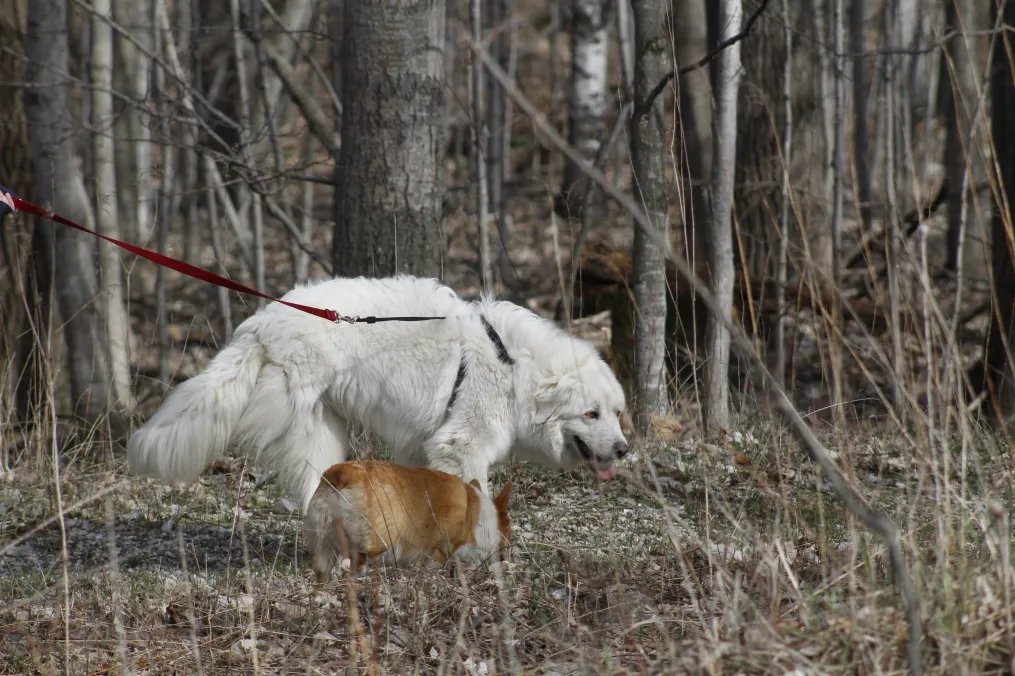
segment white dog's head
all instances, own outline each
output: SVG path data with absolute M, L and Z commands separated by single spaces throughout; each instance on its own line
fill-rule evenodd
M 629 447 L 621 427 L 620 419 L 625 407 L 624 392 L 611 369 L 597 356 L 578 364 L 572 369 L 546 377 L 537 382 L 534 394 L 537 433 L 539 449 L 566 470 L 587 464 L 603 479 L 612 479 L 617 471 L 615 462 L 627 454 Z

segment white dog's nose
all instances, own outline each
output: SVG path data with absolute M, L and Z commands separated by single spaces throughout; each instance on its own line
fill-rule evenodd
M 617 459 L 622 459 L 629 451 L 629 447 L 627 443 L 623 441 L 620 441 L 615 443 L 613 447 L 613 451 Z

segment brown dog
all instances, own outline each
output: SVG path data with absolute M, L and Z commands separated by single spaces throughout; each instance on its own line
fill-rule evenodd
M 359 573 L 366 559 L 383 555 L 398 564 L 429 556 L 443 564 L 453 556 L 472 564 L 494 553 L 510 539 L 510 523 L 507 507 L 512 487 L 509 481 L 493 501 L 480 490 L 478 482 L 464 483 L 460 478 L 440 471 L 377 461 L 338 463 L 326 471 L 308 506 L 303 527 L 304 537 L 318 581 L 323 583 L 339 555 L 350 558 L 352 573 Z

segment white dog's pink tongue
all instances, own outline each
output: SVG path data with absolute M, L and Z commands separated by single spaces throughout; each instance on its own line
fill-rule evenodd
M 617 468 L 612 464 L 605 467 L 595 466 L 596 472 L 600 479 L 605 480 L 609 480 L 615 477 L 617 473 Z

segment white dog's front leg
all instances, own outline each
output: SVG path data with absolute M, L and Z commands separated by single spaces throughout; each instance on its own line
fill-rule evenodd
M 467 443 L 460 439 L 453 439 L 449 441 L 442 441 L 435 438 L 423 443 L 423 449 L 427 462 L 428 467 L 460 477 L 466 482 L 477 480 L 483 493 L 488 493 L 488 473 L 490 462 L 482 453 L 482 448 L 474 448 L 469 446 L 476 441 Z

